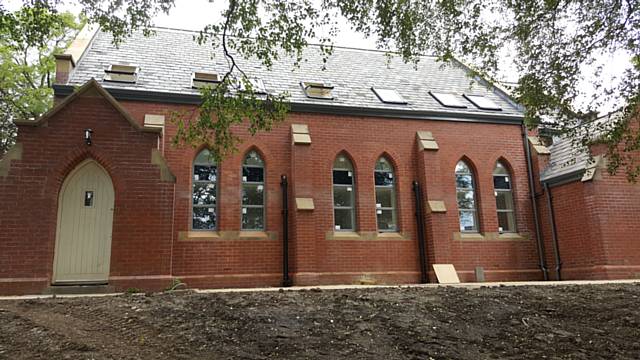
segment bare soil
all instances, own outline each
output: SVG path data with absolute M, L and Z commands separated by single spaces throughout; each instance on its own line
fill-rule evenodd
M 200 294 L 192 292 L 128 295 L 113 297 L 0 301 L 0 359 L 256 359 L 277 358 L 300 359 L 498 359 L 640 359 L 640 284 L 616 284 L 612 285 L 536 286 L 468 289 L 447 287 L 437 288 L 399 288 Z

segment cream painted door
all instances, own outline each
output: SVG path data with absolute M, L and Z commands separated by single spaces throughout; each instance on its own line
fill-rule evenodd
M 53 282 L 57 284 L 64 283 L 106 283 L 109 275 L 111 247 L 112 226 L 114 202 L 114 190 L 110 177 L 102 167 L 93 160 L 86 160 L 80 164 L 68 175 L 63 184 L 59 197 Z

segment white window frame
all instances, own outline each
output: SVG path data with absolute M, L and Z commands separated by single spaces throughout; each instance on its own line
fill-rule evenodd
M 515 210 L 515 202 L 513 188 L 513 184 L 510 170 L 503 162 L 499 161 L 495 165 L 493 174 L 494 184 L 494 192 L 496 199 L 496 209 L 497 213 L 506 213 L 511 217 L 513 222 L 514 228 L 510 230 L 505 230 L 499 226 L 499 217 L 498 220 L 498 231 L 501 233 L 517 233 L 517 224 Z M 510 199 L 510 209 L 499 209 L 497 201 L 499 192 L 509 193 L 511 194 Z M 506 177 L 509 185 L 509 189 L 499 189 L 495 187 L 495 177 Z M 498 165 L 501 165 L 505 170 L 507 174 L 497 173 Z
M 382 156 L 376 162 L 376 166 L 379 161 L 383 159 L 388 163 L 392 170 L 381 170 L 374 168 L 374 188 L 376 199 L 376 218 L 377 228 L 378 232 L 398 232 L 399 230 L 397 214 L 396 187 L 396 181 L 394 168 L 392 164 L 386 157 Z M 385 211 L 392 211 L 392 220 L 394 223 L 394 228 L 390 229 L 380 229 L 378 218 L 378 210 Z M 378 207 L 377 189 L 387 189 L 391 188 L 391 207 Z M 391 174 L 392 176 L 392 185 L 379 185 L 375 184 L 375 177 L 376 173 Z
M 212 160 L 209 162 L 199 162 L 197 160 L 201 153 L 209 150 L 203 149 L 196 154 L 192 163 L 191 172 L 191 177 L 190 216 L 191 214 L 189 228 L 193 231 L 217 231 L 219 224 L 219 212 L 218 208 L 219 200 L 219 193 L 220 193 L 218 184 L 220 177 L 218 165 Z M 213 229 L 194 229 L 193 224 L 194 208 L 214 208 L 215 220 Z M 214 184 L 215 188 L 215 204 L 193 204 L 193 198 L 194 186 L 196 183 L 207 184 Z M 195 180 L 195 169 L 196 165 L 205 166 L 210 166 L 215 168 L 216 177 L 216 181 L 206 180 L 207 181 L 199 180 Z
M 265 231 L 266 227 L 266 209 L 265 205 L 266 201 L 266 168 L 264 165 L 264 161 L 261 154 L 254 150 L 250 150 L 246 155 L 243 160 L 241 172 L 241 219 L 241 231 Z M 251 185 L 262 186 L 262 205 L 253 205 L 243 204 L 242 193 L 244 190 L 245 185 Z M 244 209 L 248 209 L 253 207 L 253 209 L 260 208 L 262 209 L 262 214 L 263 224 L 262 228 L 245 228 L 242 219 L 245 216 Z M 262 169 L 263 182 L 249 181 L 244 179 L 243 170 L 246 168 L 258 168 Z M 256 165 L 250 165 L 246 164 L 247 157 L 254 151 L 258 157 L 261 161 L 263 165 L 262 166 Z
M 334 217 L 333 225 L 334 231 L 353 232 L 357 230 L 356 219 L 356 197 L 355 174 L 352 161 L 345 155 L 337 155 L 336 160 L 340 157 L 344 157 L 351 165 L 351 169 L 345 168 L 339 168 L 335 167 L 335 159 L 332 165 L 332 170 L 331 174 L 332 178 L 332 197 L 333 219 Z M 349 210 L 351 219 L 352 228 L 348 229 L 336 229 L 336 221 L 335 210 Z M 351 206 L 335 206 L 335 188 L 347 188 L 351 187 L 351 191 L 347 190 L 350 194 L 350 198 Z M 335 170 L 351 172 L 351 184 L 336 184 L 334 181 L 334 177 L 333 173 Z
M 456 163 L 455 177 L 456 175 L 456 201 L 458 209 L 459 215 L 459 227 L 461 232 L 468 233 L 480 233 L 480 228 L 477 204 L 477 190 L 475 176 L 471 167 L 470 167 L 468 162 L 464 160 L 461 160 Z M 473 209 L 461 209 L 458 203 L 458 195 L 461 191 L 466 193 L 471 192 L 473 195 Z M 460 215 L 464 212 L 473 213 L 474 229 L 470 230 L 462 229 L 461 224 L 462 217 Z M 458 187 L 458 183 L 457 178 L 458 175 L 465 176 L 470 176 L 471 180 L 471 188 L 464 188 Z M 457 169 L 459 163 L 463 163 L 469 171 L 467 172 L 459 172 Z

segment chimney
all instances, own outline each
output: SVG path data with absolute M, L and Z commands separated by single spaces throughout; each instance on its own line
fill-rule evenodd
M 77 62 L 86 50 L 98 29 L 98 25 L 92 25 L 86 24 L 76 36 L 64 53 L 62 54 L 55 55 L 56 65 L 55 84 L 66 84 Z

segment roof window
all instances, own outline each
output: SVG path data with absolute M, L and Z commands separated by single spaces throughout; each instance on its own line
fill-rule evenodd
M 431 92 L 428 93 L 442 105 L 446 107 L 457 108 L 466 108 L 467 106 L 461 101 L 457 95 L 449 93 Z
M 253 93 L 258 94 L 267 94 L 266 88 L 262 79 L 258 78 L 247 78 L 247 79 L 251 86 Z M 241 91 L 247 91 L 246 84 L 241 78 L 239 81 Z
M 109 68 L 105 70 L 105 75 L 103 79 L 105 81 L 111 82 L 130 83 L 134 83 L 136 82 L 139 69 L 137 66 L 133 65 L 111 64 Z
M 486 97 L 477 95 L 466 95 L 462 95 L 477 107 L 480 109 L 485 110 L 502 110 L 502 108 L 490 99 Z
M 333 100 L 333 96 L 332 91 L 334 87 L 326 83 L 320 82 L 306 81 L 300 83 L 307 97 L 317 99 Z
M 221 82 L 217 73 L 194 72 L 192 76 L 192 88 L 199 89 L 205 87 L 214 87 Z
M 396 104 L 407 104 L 407 102 L 396 90 L 390 89 L 384 89 L 372 87 L 372 90 L 376 95 L 383 103 Z

